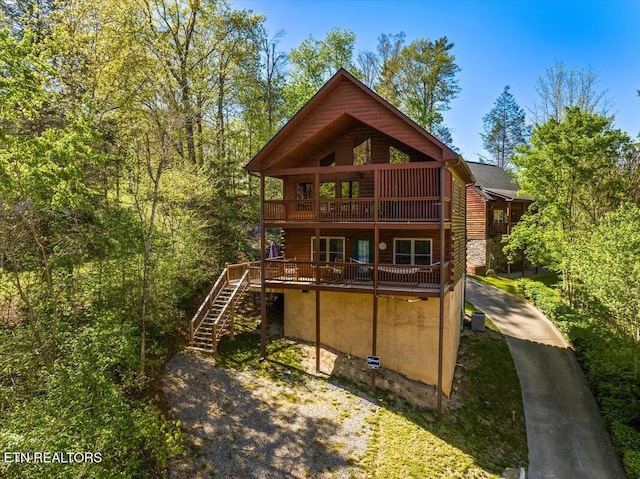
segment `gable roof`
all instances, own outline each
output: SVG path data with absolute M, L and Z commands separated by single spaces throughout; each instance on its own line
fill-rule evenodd
M 245 167 L 248 171 L 261 172 L 266 171 L 280 161 L 304 156 L 314 149 L 319 150 L 319 140 L 325 141 L 338 136 L 355 124 L 364 124 L 440 162 L 462 159 L 462 157 L 359 81 L 344 69 L 340 69 L 289 121 L 254 157 Z M 474 178 L 463 160 L 453 167 L 464 180 L 471 183 Z
M 474 187 L 486 200 L 504 200 L 508 201 L 517 200 L 525 200 L 532 201 L 533 198 L 526 196 L 522 196 L 517 193 L 520 188 L 518 184 L 514 182 L 510 174 L 496 165 L 490 164 L 471 162 L 466 163 L 476 180 Z

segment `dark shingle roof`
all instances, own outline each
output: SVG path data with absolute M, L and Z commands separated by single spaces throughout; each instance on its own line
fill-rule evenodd
M 496 165 L 470 162 L 467 162 L 468 166 L 476 180 L 475 187 L 478 190 L 488 199 L 505 199 L 509 201 L 516 199 L 533 200 L 529 196 L 518 196 L 519 185 L 514 182 L 510 174 Z

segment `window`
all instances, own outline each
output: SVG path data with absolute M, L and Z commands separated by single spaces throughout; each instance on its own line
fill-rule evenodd
M 345 257 L 345 237 L 320 237 L 320 262 L 326 262 L 343 261 Z M 311 237 L 311 243 L 312 261 L 315 261 L 315 237 Z
M 409 155 L 397 149 L 390 145 L 389 150 L 389 162 L 392 164 L 408 163 L 410 160 Z
M 320 160 L 319 164 L 323 167 L 330 167 L 335 166 L 335 152 L 333 152 L 328 155 Z
M 360 165 L 371 164 L 371 140 L 372 139 L 368 138 L 353 148 L 353 165 Z
M 300 200 L 308 199 L 312 199 L 313 190 L 312 183 L 298 183 L 297 186 L 297 199 Z
M 342 198 L 359 198 L 359 181 L 343 181 L 341 184 L 341 188 Z
M 494 210 L 493 213 L 494 219 L 494 223 L 505 223 L 507 222 L 506 211 L 504 210 Z
M 394 239 L 394 264 L 427 265 L 431 265 L 432 251 L 432 244 L 431 239 Z

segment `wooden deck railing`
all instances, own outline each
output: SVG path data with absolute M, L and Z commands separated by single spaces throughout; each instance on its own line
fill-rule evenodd
M 499 236 L 509 234 L 508 225 L 507 223 L 491 223 L 489 228 L 490 230 L 490 236 Z
M 377 202 L 378 207 L 376 211 L 374 198 L 302 200 L 265 200 L 265 222 L 295 222 L 299 223 L 312 222 L 373 222 L 377 220 L 383 222 L 438 222 L 440 215 L 440 197 L 426 197 L 420 198 L 409 197 L 383 198 Z M 450 199 L 446 198 L 445 220 L 450 218 Z M 319 204 L 319 217 L 316 213 L 316 200 Z
M 378 287 L 418 288 L 437 289 L 440 284 L 440 264 L 428 265 L 404 265 L 380 264 L 377 271 Z M 319 266 L 319 283 L 327 285 L 342 286 L 357 286 L 372 287 L 374 278 L 374 267 L 373 263 L 329 262 L 322 262 Z M 272 260 L 265 260 L 265 278 L 268 285 L 276 285 L 282 283 L 309 284 L 317 282 L 316 263 L 308 261 Z M 445 262 L 445 281 L 449 280 L 450 262 Z
M 404 164 L 374 164 L 370 165 L 305 168 L 293 168 L 285 170 L 274 171 L 273 175 L 281 175 L 285 183 L 291 184 L 300 181 L 300 175 L 306 176 L 308 182 L 322 184 L 328 182 L 352 181 L 355 174 L 362 183 L 360 193 L 367 192 L 367 197 L 351 198 L 321 198 L 319 188 L 313 187 L 313 196 L 305 199 L 289 199 L 265 200 L 264 205 L 265 221 L 269 223 L 296 222 L 372 222 L 376 221 L 389 222 L 437 222 L 440 218 L 441 189 L 439 175 L 440 162 L 413 162 Z M 451 219 L 451 186 L 445 186 L 445 219 Z
M 227 272 L 227 281 L 230 282 L 239 280 L 244 274 L 249 269 L 250 273 L 248 276 L 248 280 L 251 280 L 251 274 L 251 270 L 256 266 L 259 270 L 260 263 L 258 260 L 253 262 L 247 262 L 235 264 L 228 264 L 226 268 Z
M 220 276 L 208 293 L 203 302 L 195 314 L 190 323 L 190 341 L 193 341 L 195 332 L 200 326 L 207 313 L 211 308 L 214 300 L 227 283 L 228 268 L 225 268 Z

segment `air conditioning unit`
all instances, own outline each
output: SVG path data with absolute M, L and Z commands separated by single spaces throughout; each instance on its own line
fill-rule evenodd
M 485 331 L 485 312 L 473 312 L 472 315 L 471 327 L 472 331 L 482 332 Z

